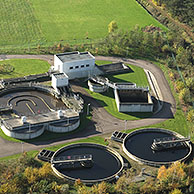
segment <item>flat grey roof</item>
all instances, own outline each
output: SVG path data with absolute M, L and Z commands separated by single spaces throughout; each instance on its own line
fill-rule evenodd
M 71 52 L 59 54 L 55 55 L 63 62 L 75 61 L 79 60 L 94 59 L 94 57 L 88 52 L 81 52 L 75 51 L 77 52 Z
M 68 78 L 68 76 L 66 74 L 62 73 L 54 73 L 53 76 L 57 78 Z

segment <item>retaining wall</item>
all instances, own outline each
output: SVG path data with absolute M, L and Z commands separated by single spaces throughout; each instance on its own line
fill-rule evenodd
M 35 138 L 39 136 L 44 132 L 45 128 L 44 125 L 41 129 L 34 131 L 23 132 L 23 133 L 21 132 L 13 131 L 8 130 L 4 125 L 1 125 L 1 128 L 6 135 L 13 138 L 20 139 L 31 139 Z
M 59 133 L 63 133 L 72 131 L 78 128 L 80 124 L 80 120 L 78 118 L 78 121 L 74 123 L 67 124 L 67 126 L 55 126 L 51 124 L 49 125 L 47 130 L 52 132 Z
M 153 112 L 153 103 L 152 103 L 150 95 L 148 93 L 148 103 L 140 103 L 136 102 L 138 103 L 129 102 L 121 103 L 119 98 L 118 91 L 116 90 L 114 90 L 115 97 L 117 108 L 119 112 Z
M 108 88 L 108 86 L 104 85 L 97 84 L 93 83 L 90 83 L 92 82 L 88 80 L 88 84 L 89 88 L 90 91 L 98 93 L 102 93 L 106 91 Z

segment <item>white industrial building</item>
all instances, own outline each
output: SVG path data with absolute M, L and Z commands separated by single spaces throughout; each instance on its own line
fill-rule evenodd
M 54 55 L 54 69 L 55 71 L 59 71 L 60 73 L 64 73 L 68 76 L 69 80 L 77 78 L 88 77 L 92 76 L 94 74 L 99 71 L 95 64 L 95 57 L 89 52 L 81 52 L 75 51 L 77 52 L 71 52 L 60 54 L 58 54 Z
M 54 73 L 56 74 L 52 74 L 52 86 L 56 91 L 58 87 L 61 87 L 68 86 L 69 82 L 68 81 L 68 76 L 66 74 L 62 73 Z

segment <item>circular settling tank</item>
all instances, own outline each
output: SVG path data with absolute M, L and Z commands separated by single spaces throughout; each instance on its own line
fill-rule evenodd
M 154 139 L 179 139 L 184 138 L 184 137 L 177 133 L 168 130 L 162 129 L 152 128 L 148 128 L 146 129 L 142 129 L 132 132 L 126 136 L 126 137 L 123 144 L 123 149 L 126 154 L 131 158 L 139 162 L 150 165 L 155 166 L 168 165 L 176 161 L 184 161 L 190 156 L 192 149 L 192 147 L 190 141 L 187 141 L 182 144 L 183 146 L 169 148 L 165 149 L 157 150 L 153 150 L 152 145 L 154 141 Z
M 52 167 L 56 174 L 63 178 L 73 181 L 78 180 L 76 179 L 81 179 L 81 181 L 88 184 L 92 184 L 97 182 L 106 181 L 110 181 L 115 180 L 116 176 L 120 174 L 123 168 L 123 160 L 121 156 L 115 151 L 108 147 L 103 146 L 98 144 L 85 143 L 81 143 L 79 144 L 75 144 L 64 147 L 55 152 L 51 160 Z M 76 156 L 78 155 L 88 155 L 92 156 L 92 160 L 93 164 L 88 168 L 88 167 L 84 168 L 84 167 L 79 168 L 63 169 L 59 168 L 54 164 L 54 160 L 57 158 L 62 157 L 71 157 Z

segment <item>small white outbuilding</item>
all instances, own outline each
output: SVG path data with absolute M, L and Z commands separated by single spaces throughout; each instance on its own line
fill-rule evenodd
M 54 89 L 58 89 L 56 88 L 61 87 L 68 86 L 69 82 L 68 81 L 68 76 L 66 74 L 62 73 L 54 73 L 56 74 L 52 74 L 52 86 Z

